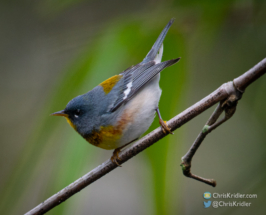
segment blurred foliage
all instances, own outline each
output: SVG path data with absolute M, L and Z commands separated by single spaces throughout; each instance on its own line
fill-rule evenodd
M 212 65 L 212 58 L 208 59 L 215 47 L 219 47 L 222 31 L 230 32 L 230 28 L 234 28 L 234 23 L 229 24 L 235 15 L 240 23 L 243 19 L 248 25 L 251 18 L 256 26 L 266 16 L 261 12 L 265 2 L 247 0 L 243 1 L 235 1 L 227 0 L 221 1 L 201 0 L 181 1 L 168 1 L 158 4 L 161 8 L 155 8 L 147 15 L 145 10 L 139 14 L 124 15 L 105 23 L 98 34 L 88 41 L 81 54 L 66 66 L 64 71 L 58 73 L 57 84 L 54 89 L 50 89 L 50 95 L 44 104 L 46 104 L 40 112 L 31 135 L 15 164 L 13 170 L 7 179 L 1 192 L 0 201 L 0 214 L 18 214 L 30 205 L 36 205 L 80 177 L 86 172 L 94 168 L 96 163 L 91 161 L 99 161 L 98 156 L 99 150 L 89 145 L 78 135 L 74 131 L 68 132 L 66 123 L 60 119 L 49 117 L 50 113 L 63 109 L 69 100 L 78 95 L 86 92 L 107 78 L 122 71 L 128 67 L 141 61 L 150 49 L 160 32 L 171 17 L 176 16 L 176 22 L 171 28 L 164 43 L 164 51 L 163 60 L 181 57 L 181 61 L 176 65 L 169 68 L 162 72 L 160 84 L 163 91 L 159 107 L 164 120 L 170 119 L 185 107 L 186 97 L 190 89 L 189 84 L 193 76 L 191 62 L 210 62 L 209 68 L 216 68 L 216 65 Z M 157 215 L 166 214 L 176 214 L 176 211 L 169 207 L 169 201 L 174 192 L 167 190 L 167 187 L 176 186 L 178 181 L 172 181 L 172 175 L 167 173 L 168 168 L 175 156 L 171 151 L 180 149 L 180 145 L 172 145 L 180 142 L 184 138 L 179 131 L 177 135 L 164 138 L 149 149 L 145 150 L 144 155 L 152 170 L 153 188 L 155 211 Z M 57 15 L 77 5 L 82 4 L 83 0 L 53 1 L 39 1 L 37 7 L 42 13 Z M 260 82 L 256 88 L 258 93 L 247 104 L 257 117 L 263 127 L 266 128 L 266 118 L 265 111 L 261 107 L 261 99 L 264 98 L 265 82 Z M 67 214 L 73 204 L 68 200 L 47 214 Z M 242 47 L 244 39 L 239 38 L 239 43 L 231 46 L 228 55 L 237 56 L 240 51 L 234 47 Z M 199 50 L 191 50 L 191 43 L 200 45 L 204 39 L 204 52 L 199 56 Z M 250 62 L 254 62 L 265 54 L 265 50 L 260 49 L 256 56 L 251 57 Z M 148 132 L 159 126 L 157 116 Z M 252 65 L 247 62 L 238 68 L 245 69 Z M 27 200 L 34 192 L 35 194 L 34 201 Z M 244 29 L 242 34 L 249 33 L 249 29 Z M 256 14 L 252 13 L 252 8 L 256 10 Z M 176 171 L 180 171 L 177 166 Z M 174 184 L 169 185 L 169 181 Z M 142 197 L 144 202 L 146 197 Z M 175 204 L 174 199 L 171 204 Z
M 84 1 L 85 0 L 51 0 L 47 0 L 45 1 L 39 1 L 39 6 L 38 4 L 39 11 L 44 15 L 48 15 L 49 13 L 49 16 L 53 15 L 55 16 L 59 14 L 61 12 L 69 8 L 74 7 L 78 4 Z M 88 0 L 91 1 L 93 0 Z

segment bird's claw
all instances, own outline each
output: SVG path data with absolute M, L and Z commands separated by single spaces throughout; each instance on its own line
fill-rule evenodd
M 161 119 L 159 119 L 159 122 L 161 126 L 162 130 L 164 133 L 165 134 L 169 134 L 167 133 L 174 134 L 168 126 L 166 121 L 164 121 Z
M 119 149 L 115 149 L 111 158 L 111 161 L 118 166 L 123 167 L 117 162 L 122 160 L 121 159 L 119 156 L 119 152 L 122 151 L 118 148 Z

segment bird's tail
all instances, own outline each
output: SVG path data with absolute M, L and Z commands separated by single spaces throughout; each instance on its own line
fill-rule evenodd
M 163 46 L 162 44 L 167 33 L 169 29 L 174 21 L 174 18 L 172 18 L 165 27 L 159 36 L 149 52 L 146 56 L 142 62 L 142 63 L 146 63 L 150 61 L 155 60 L 157 64 L 158 63 L 162 61 L 161 60 L 163 50 Z

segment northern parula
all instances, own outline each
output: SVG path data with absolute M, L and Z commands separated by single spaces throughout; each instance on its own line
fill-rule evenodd
M 150 126 L 154 120 L 155 112 L 157 112 L 159 118 L 159 122 L 162 127 L 163 132 L 172 133 L 166 123 L 162 120 L 158 106 L 161 94 L 161 90 L 159 86 L 160 73 L 163 69 L 172 65 L 179 61 L 179 58 L 161 62 L 163 51 L 163 41 L 170 27 L 175 19 L 171 19 L 159 36 L 149 52 L 142 62 L 125 70 L 125 71 L 106 80 L 87 93 L 77 96 L 69 102 L 64 110 L 53 113 L 54 116 L 62 116 L 66 117 L 68 123 L 84 138 L 93 145 L 108 150 L 115 149 L 111 158 L 112 162 L 119 165 L 119 153 L 121 149 L 139 138 Z

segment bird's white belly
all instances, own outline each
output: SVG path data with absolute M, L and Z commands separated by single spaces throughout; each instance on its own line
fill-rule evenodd
M 161 94 L 161 90 L 159 86 L 160 74 L 158 74 L 142 89 L 124 106 L 124 110 L 131 119 L 126 128 L 124 129 L 122 137 L 119 142 L 118 148 L 140 137 L 143 133 L 147 131 L 154 119 L 155 114 L 155 110 L 158 106 Z

